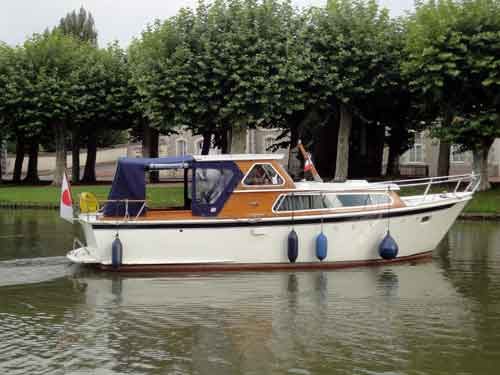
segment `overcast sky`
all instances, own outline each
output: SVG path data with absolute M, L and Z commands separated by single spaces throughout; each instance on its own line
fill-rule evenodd
M 102 46 L 114 40 L 118 40 L 123 47 L 127 46 L 132 38 L 139 35 L 146 25 L 157 18 L 164 19 L 175 14 L 183 6 L 194 7 L 198 0 L 0 0 L 0 40 L 11 45 L 22 43 L 26 37 L 37 32 L 41 32 L 47 27 L 52 27 L 58 24 L 60 18 L 73 9 L 77 9 L 82 5 L 93 14 L 99 35 L 99 42 Z M 397 16 L 402 14 L 407 10 L 412 9 L 414 0 L 379 0 L 379 3 L 391 10 L 392 15 Z M 297 6 L 322 5 L 327 0 L 292 0 Z

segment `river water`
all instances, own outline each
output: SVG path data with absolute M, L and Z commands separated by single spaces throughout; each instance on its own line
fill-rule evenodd
M 70 265 L 63 257 L 78 230 L 58 219 L 54 211 L 11 211 L 3 209 L 0 213 L 0 374 L 476 374 L 497 374 L 500 367 L 500 225 L 496 223 L 458 222 L 436 250 L 432 259 L 424 263 L 330 271 L 168 275 L 164 274 L 124 275 L 101 273 Z

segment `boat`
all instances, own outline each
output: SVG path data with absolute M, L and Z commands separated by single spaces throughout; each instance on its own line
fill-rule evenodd
M 108 199 L 100 203 L 90 192 L 80 195 L 80 211 L 75 220 L 82 226 L 85 242 L 76 239 L 73 248 L 67 255 L 71 262 L 94 265 L 104 270 L 117 271 L 176 271 L 181 272 L 286 269 L 338 268 L 355 266 L 385 264 L 422 259 L 431 254 L 472 197 L 479 184 L 479 177 L 473 174 L 382 182 L 370 182 L 363 180 L 348 180 L 344 182 L 294 181 L 281 163 L 283 156 L 272 154 L 243 154 L 239 155 L 191 155 L 163 158 L 120 158 Z M 176 169 L 184 187 L 183 206 L 158 208 L 146 200 L 146 173 Z M 408 195 L 400 192 L 405 188 L 414 189 L 420 187 L 425 191 Z

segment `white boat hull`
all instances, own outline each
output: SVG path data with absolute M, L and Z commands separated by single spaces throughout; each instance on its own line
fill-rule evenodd
M 427 254 L 434 249 L 445 235 L 472 195 L 468 194 L 449 199 L 417 206 L 391 210 L 385 213 L 378 212 L 355 214 L 342 214 L 289 219 L 279 222 L 275 218 L 256 221 L 240 220 L 205 220 L 170 222 L 148 221 L 104 222 L 84 216 L 80 217 L 87 245 L 82 249 L 76 249 L 68 254 L 68 258 L 75 263 L 95 263 L 107 268 L 112 264 L 111 252 L 112 244 L 117 232 L 123 245 L 122 269 L 144 266 L 165 266 L 172 269 L 190 270 L 197 266 L 203 269 L 232 268 L 249 268 L 290 266 L 287 249 L 287 238 L 293 228 L 299 237 L 299 254 L 294 267 L 306 266 L 355 265 L 381 261 L 378 248 L 388 229 L 399 246 L 398 260 L 410 259 Z M 315 240 L 322 229 L 328 240 L 328 255 L 322 263 L 316 257 Z

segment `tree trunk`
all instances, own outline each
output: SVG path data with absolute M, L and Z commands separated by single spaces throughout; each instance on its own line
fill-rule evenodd
M 389 146 L 388 164 L 387 165 L 386 176 L 398 177 L 400 174 L 399 166 L 399 162 L 400 156 L 398 152 L 399 147 L 393 143 L 392 142 Z
M 154 158 L 158 158 L 159 156 L 159 132 L 158 130 L 154 128 L 150 128 L 150 152 L 149 157 Z M 160 181 L 159 176 L 159 171 L 152 171 L 154 172 L 150 172 L 150 183 L 157 183 Z
M 223 130 L 219 132 L 219 142 L 220 150 L 222 154 L 228 154 L 229 152 L 230 132 L 230 130 L 224 130 L 223 128 Z
M 473 150 L 473 169 L 474 173 L 480 176 L 481 180 L 480 185 L 479 183 L 478 191 L 485 191 L 490 189 L 491 185 L 489 181 L 488 158 L 489 151 L 493 142 L 487 142 L 481 149 Z
M 340 122 L 338 135 L 337 152 L 335 176 L 335 181 L 340 182 L 344 181 L 348 178 L 349 155 L 349 145 L 350 135 L 352 127 L 352 114 L 345 104 L 340 105 Z
M 97 135 L 94 131 L 90 131 L 88 135 L 87 150 L 87 155 L 82 182 L 87 183 L 87 184 L 96 182 L 96 164 L 97 142 Z
M 442 141 L 440 141 L 439 148 L 438 162 L 437 175 L 440 176 L 447 176 L 449 175 L 450 165 L 450 144 Z
M 0 139 L 0 184 L 2 184 L 3 180 L 3 165 L 5 159 L 6 162 L 6 157 L 4 160 L 5 153 L 4 150 L 4 144 L 2 139 Z
M 448 176 L 450 173 L 450 155 L 451 145 L 440 140 L 438 160 L 437 173 L 438 176 Z M 441 126 L 446 127 L 444 128 L 450 127 L 453 119 L 453 112 L 449 109 L 445 109 L 443 120 Z
M 202 155 L 208 155 L 210 150 L 212 137 L 212 133 L 210 132 L 204 132 L 203 134 L 203 138 Z
M 53 180 L 52 185 L 57 186 L 61 185 L 63 175 L 66 171 L 66 165 L 67 167 L 66 158 L 65 135 L 65 126 L 64 122 L 56 122 L 52 124 L 55 131 L 56 153 L 56 165 L 53 174 Z
M 363 178 L 370 177 L 372 178 L 377 177 L 377 178 L 382 176 L 383 168 L 383 160 L 385 137 L 385 126 L 371 125 L 366 127 L 366 135 L 365 139 L 367 152 L 365 156 L 367 159 L 366 170 L 364 171 Z
M 80 151 L 79 132 L 77 128 L 76 130 L 76 125 L 74 130 L 73 128 L 72 135 L 72 183 L 78 183 L 80 179 Z
M 3 154 L 3 142 L 0 138 L 0 185 L 3 181 L 3 178 L 2 180 L 3 174 Z
M 20 135 L 18 135 L 16 143 L 16 156 L 14 165 L 13 178 L 13 182 L 16 183 L 20 183 L 21 181 L 22 169 L 25 153 L 25 145 L 24 136 Z
M 23 182 L 30 184 L 36 184 L 40 182 L 38 174 L 38 157 L 39 145 L 37 141 L 31 140 L 29 147 L 29 156 L 27 174 Z
M 143 124 L 142 145 L 142 153 L 143 157 L 148 158 L 157 158 L 159 153 L 159 133 L 156 129 L 149 126 L 149 125 L 145 123 Z M 149 173 L 149 180 L 151 183 L 155 183 L 159 182 L 159 171 L 154 171 Z
M 230 152 L 229 148 L 230 140 L 230 130 L 224 130 L 224 129 L 219 133 L 220 135 L 220 146 L 221 152 L 222 154 L 226 154 Z
M 147 158 L 145 157 L 149 157 L 150 153 L 151 145 L 151 129 L 148 124 L 144 123 L 142 129 L 142 157 Z

